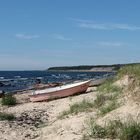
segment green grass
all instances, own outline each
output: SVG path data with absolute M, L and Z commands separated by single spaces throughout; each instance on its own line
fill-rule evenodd
M 117 75 L 117 79 L 119 79 L 125 76 L 126 75 L 128 75 L 129 79 L 127 80 L 129 80 L 127 89 L 129 94 L 130 95 L 132 100 L 136 102 L 140 102 L 140 96 L 139 91 L 140 87 L 139 89 L 140 85 L 140 64 L 133 64 L 129 65 L 126 65 L 120 68 L 120 70 L 119 70 Z
M 94 102 L 94 106 L 98 109 L 99 109 L 100 112 L 99 115 L 104 115 L 119 107 L 118 101 L 117 100 L 121 92 L 115 92 L 111 93 L 105 93 L 107 94 L 103 93 L 99 93 L 98 92 L 97 97 Z
M 1 101 L 2 105 L 15 105 L 16 103 L 16 98 L 12 96 L 14 95 L 11 94 L 6 94 L 4 97 L 3 96 Z
M 97 94 L 97 96 L 94 102 L 94 106 L 98 108 L 105 104 L 105 103 L 108 99 L 106 95 L 102 94 Z
M 90 119 L 89 125 L 90 127 L 90 137 L 97 138 L 104 138 L 106 135 L 106 129 L 102 127 L 101 126 L 96 124 L 94 120 L 95 119 Z
M 140 82 L 140 64 L 132 64 L 130 65 L 126 65 L 122 67 L 118 70 L 118 75 L 117 73 L 118 77 L 119 78 L 120 78 L 124 76 L 124 75 L 128 75 L 136 79 Z
M 119 120 L 111 121 L 110 121 L 108 125 L 102 126 L 101 126 L 97 124 L 96 124 L 94 119 L 90 119 L 88 126 L 89 124 L 89 130 L 86 135 L 83 136 L 83 140 L 88 140 L 92 138 L 101 138 L 99 139 L 103 138 L 112 139 L 129 140 L 139 140 L 140 138 L 140 123 L 136 123 L 135 121 L 130 121 L 123 123 Z
M 140 123 L 139 123 L 132 121 L 131 123 L 131 121 L 123 125 L 122 130 L 122 134 L 121 132 L 120 139 L 123 140 L 140 140 Z
M 4 113 L 0 112 L 0 121 L 5 120 L 10 120 L 8 121 L 15 119 L 15 116 L 12 114 Z
M 119 96 L 122 92 L 122 89 L 114 85 L 113 86 L 113 82 L 117 79 L 113 78 L 115 79 L 111 78 L 109 78 L 105 83 L 98 87 L 98 92 L 97 97 L 94 102 L 94 106 L 99 109 L 100 113 L 100 115 L 103 115 L 117 108 L 118 106 L 117 100 Z
M 100 115 L 104 115 L 112 111 L 113 110 L 114 110 L 119 107 L 119 104 L 115 102 L 117 101 L 110 101 L 112 102 L 108 103 L 108 105 L 104 106 L 100 108 L 99 107 L 100 113 Z
M 94 107 L 94 102 L 89 101 L 85 100 L 82 101 L 78 103 L 76 103 L 70 106 L 70 109 L 62 112 L 58 117 L 60 119 L 62 119 L 70 114 L 79 114 L 77 113 L 88 111 Z
M 89 126 L 89 130 L 88 135 L 84 135 L 84 138 L 90 138 L 88 139 L 93 138 L 101 138 L 99 139 L 104 138 L 108 138 L 113 139 L 117 138 L 119 134 L 120 128 L 122 125 L 123 124 L 119 121 L 112 121 L 109 123 L 110 124 L 103 127 L 97 124 L 96 124 L 95 120 L 91 118 L 88 124 Z
M 110 78 L 106 80 L 105 83 L 104 83 L 100 86 L 99 86 L 97 90 L 101 93 L 108 93 L 117 92 L 121 92 L 122 90 L 122 89 L 114 85 L 113 84 L 114 80 L 115 82 L 115 78 L 113 79 L 112 77 L 110 80 Z

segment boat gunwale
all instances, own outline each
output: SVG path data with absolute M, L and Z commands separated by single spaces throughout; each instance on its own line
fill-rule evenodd
M 51 94 L 51 93 L 60 91 L 61 92 L 63 90 L 67 90 L 72 88 L 79 87 L 80 86 L 91 82 L 91 80 L 86 80 L 88 81 L 84 81 L 84 83 L 79 85 L 74 86 L 67 88 L 53 91 L 49 92 L 47 92 L 36 94 L 29 95 L 29 97 L 42 96 L 45 94 Z M 81 83 L 81 82 L 80 81 L 80 83 Z

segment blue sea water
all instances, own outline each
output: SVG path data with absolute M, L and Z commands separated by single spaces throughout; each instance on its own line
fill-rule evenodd
M 114 74 L 110 72 L 57 72 L 39 71 L 0 71 L 0 90 L 3 90 L 7 92 L 18 90 L 20 90 L 28 88 L 34 85 L 36 81 L 37 78 L 41 79 L 41 82 L 45 84 L 45 83 L 58 82 L 65 82 L 65 83 L 74 81 L 75 80 L 81 80 L 95 78 L 99 78 L 103 77 Z M 4 86 L 3 84 L 4 82 Z

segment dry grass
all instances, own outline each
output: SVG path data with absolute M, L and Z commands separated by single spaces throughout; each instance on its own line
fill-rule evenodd
M 81 112 L 90 111 L 94 106 L 94 102 L 88 101 L 89 100 L 84 100 L 78 103 L 76 103 L 70 106 L 70 109 L 62 112 L 58 117 L 58 119 L 62 119 L 67 116 L 71 114 L 77 114 Z
M 129 140 L 139 140 L 140 138 L 140 123 L 138 123 L 132 120 L 124 123 L 123 124 L 120 120 L 110 121 L 110 123 L 104 126 L 99 126 L 101 125 L 96 124 L 95 120 L 91 118 L 88 124 L 89 128 L 88 132 L 86 133 L 88 134 L 83 136 L 83 140 L 90 140 L 92 138 L 96 138 L 100 139 L 103 138 L 112 139 Z

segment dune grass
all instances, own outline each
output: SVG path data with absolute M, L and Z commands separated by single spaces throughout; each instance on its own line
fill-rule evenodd
M 97 94 L 97 96 L 94 102 L 94 106 L 97 108 L 98 108 L 104 105 L 107 100 L 108 100 L 107 96 L 106 96 L 103 94 Z
M 119 69 L 117 74 L 118 78 L 120 78 L 125 75 L 128 75 L 138 80 L 139 82 L 140 80 L 140 64 L 129 64 L 131 65 L 126 65 L 122 67 Z
M 103 84 L 99 86 L 97 90 L 101 93 L 108 93 L 117 92 L 121 92 L 122 89 L 117 86 L 113 85 L 113 84 L 115 81 L 116 80 L 115 77 L 114 78 L 110 78 L 106 80 Z
M 117 100 L 121 92 L 122 94 L 122 91 L 121 90 L 116 88 L 118 90 L 116 90 L 112 93 L 98 93 L 96 98 L 94 102 L 94 106 L 99 109 L 100 113 L 99 113 L 100 115 L 104 115 L 113 110 L 119 107 L 119 104 Z M 113 91 L 112 88 L 111 90 Z
M 92 102 L 90 101 L 84 100 L 78 103 L 76 103 L 70 106 L 70 109 L 62 112 L 58 117 L 58 119 L 61 119 L 71 114 L 73 114 L 74 115 L 79 113 L 82 112 L 88 111 L 93 108 L 98 108 L 100 111 L 102 115 L 107 113 L 118 107 L 118 103 L 115 102 L 117 102 L 116 100 L 119 92 L 120 93 L 121 93 L 121 89 L 118 87 L 112 85 L 113 79 L 111 78 L 112 79 L 108 79 L 104 84 L 100 86 L 98 91 L 100 92 L 97 96 L 96 100 Z M 108 106 L 103 107 L 108 101 L 112 101 L 111 102 Z M 113 94 L 109 93 L 112 92 L 113 92 Z
M 129 122 L 124 124 L 122 128 L 122 132 L 119 137 L 121 140 L 140 140 L 140 123 L 132 121 Z
M 110 78 L 105 81 L 105 83 L 104 83 L 100 86 L 98 88 L 98 93 L 96 98 L 94 102 L 94 106 L 99 109 L 100 113 L 98 114 L 103 115 L 104 115 L 109 112 L 117 108 L 118 106 L 119 108 L 119 103 L 118 105 L 117 100 L 119 96 L 122 92 L 122 89 L 119 87 L 113 84 L 116 80 L 116 77 L 112 78 Z
M 88 132 L 86 133 L 88 134 L 83 136 L 83 140 L 90 140 L 91 138 L 106 139 L 112 139 L 129 140 L 139 140 L 140 138 L 140 123 L 138 123 L 134 121 L 130 121 L 123 123 L 119 120 L 110 121 L 108 125 L 102 126 L 101 126 L 97 124 L 96 124 L 95 120 L 91 118 L 88 124 L 89 128 Z
M 94 102 L 94 106 L 99 109 L 100 113 L 101 116 L 106 114 L 111 111 L 119 107 L 120 105 L 118 102 L 118 100 L 123 91 L 122 89 L 118 87 L 113 84 L 116 80 L 118 80 L 124 76 L 127 75 L 131 78 L 132 78 L 133 82 L 131 85 L 132 93 L 135 88 L 137 88 L 140 84 L 140 64 L 133 64 L 129 65 L 125 65 L 118 70 L 117 75 L 117 76 L 112 79 L 108 79 L 105 83 L 98 87 L 98 92 L 96 100 Z M 120 120 L 116 121 L 110 121 L 107 125 L 103 126 L 97 124 L 94 119 L 91 119 L 88 125 L 87 134 L 86 133 L 83 137 L 83 140 L 97 139 L 111 139 L 130 140 L 140 140 L 140 122 L 137 122 L 133 120 L 128 119 L 127 121 L 122 123 Z
M 90 111 L 90 108 L 91 110 L 94 106 L 94 102 L 86 100 L 84 100 L 78 103 L 76 103 L 70 106 L 70 109 L 62 112 L 58 117 L 60 119 L 62 119 L 67 116 L 71 114 L 77 114 L 81 112 Z
M 99 107 L 100 115 L 104 115 L 114 110 L 119 107 L 119 105 L 116 101 L 112 101 L 109 103 L 107 104 L 109 105 L 103 106 L 100 108 Z

